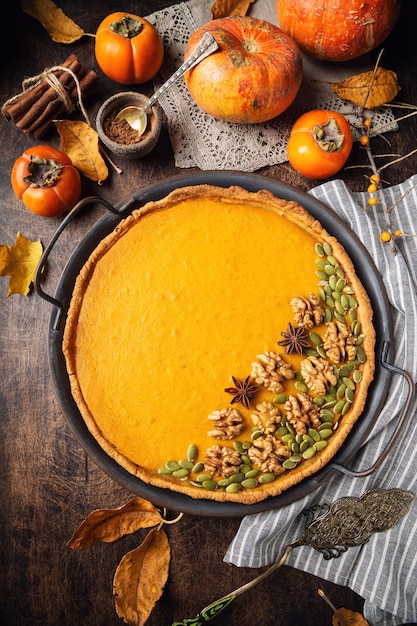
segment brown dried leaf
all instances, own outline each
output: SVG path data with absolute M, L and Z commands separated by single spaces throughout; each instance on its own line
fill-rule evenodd
M 150 531 L 141 545 L 125 555 L 119 564 L 114 577 L 113 590 L 117 615 L 130 625 L 141 626 L 145 624 L 155 605 L 161 596 L 168 577 L 170 557 L 170 548 L 167 536 L 163 530 L 154 528 Z
M 215 0 L 211 8 L 211 11 L 213 19 L 216 19 L 224 17 L 237 16 L 245 16 L 248 12 L 250 5 L 256 0 Z
M 57 120 L 55 123 L 59 133 L 61 141 L 61 149 L 71 158 L 73 165 L 83 173 L 88 178 L 99 183 L 105 180 L 108 176 L 108 169 L 100 153 L 98 133 L 85 122 L 81 121 Z
M 108 542 L 112 542 L 127 534 L 131 534 L 142 528 L 148 528 L 158 524 L 163 520 L 157 508 L 149 502 L 138 497 L 131 500 L 121 507 L 114 509 L 106 509 L 93 511 L 78 528 L 68 542 L 68 546 L 75 550 L 87 550 L 95 541 Z
M 18 231 L 15 242 L 12 246 L 6 245 L 0 245 L 0 276 L 10 276 L 7 298 L 13 294 L 18 294 L 26 296 L 29 292 L 30 286 L 33 280 L 34 275 L 42 254 L 42 244 L 38 241 L 34 242 L 24 236 L 24 235 Z
M 397 76 L 393 71 L 378 67 L 375 72 L 371 71 L 355 75 L 343 81 L 334 83 L 330 83 L 331 88 L 343 99 L 347 100 L 358 106 L 363 106 L 369 109 L 373 109 L 390 102 L 396 97 L 401 88 L 398 83 Z
M 45 28 L 53 41 L 60 43 L 68 44 L 78 40 L 85 34 L 84 30 L 76 24 L 73 20 L 66 16 L 62 10 L 56 6 L 52 0 L 21 0 L 21 5 L 23 12 L 38 20 Z
M 332 619 L 332 626 L 369 626 L 369 622 L 365 619 L 361 613 L 347 609 L 342 607 L 335 612 Z

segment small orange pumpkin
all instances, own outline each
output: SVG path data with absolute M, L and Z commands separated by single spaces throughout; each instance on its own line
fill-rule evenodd
M 317 59 L 332 61 L 347 61 L 358 57 L 369 52 L 381 44 L 390 33 L 399 15 L 402 0 L 276 0 L 277 15 L 280 28 L 297 42 L 302 50 Z
M 206 32 L 210 32 L 218 43 L 219 49 L 186 73 L 184 78 L 190 94 L 197 104 L 207 113 L 215 118 L 235 123 L 259 123 L 271 120 L 286 110 L 293 101 L 300 87 L 302 76 L 302 63 L 300 51 L 296 43 L 276 26 L 266 21 L 248 17 L 227 17 L 213 20 L 197 29 L 193 34 L 187 44 L 184 55 L 186 60 Z

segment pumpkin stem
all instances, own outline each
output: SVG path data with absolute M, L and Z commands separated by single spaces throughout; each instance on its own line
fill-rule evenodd
M 334 117 L 329 120 L 329 121 L 322 125 L 318 124 L 313 127 L 313 134 L 314 138 L 324 152 L 333 152 L 341 149 L 344 141 L 344 134 L 340 132 L 340 129 Z
M 140 33 L 143 28 L 143 23 L 135 18 L 130 16 L 125 16 L 119 21 L 115 21 L 110 24 L 110 29 L 119 35 L 125 38 L 130 39 L 134 38 Z
M 32 154 L 27 168 L 30 174 L 23 179 L 25 183 L 33 187 L 51 187 L 59 180 L 63 165 L 52 159 L 46 159 Z

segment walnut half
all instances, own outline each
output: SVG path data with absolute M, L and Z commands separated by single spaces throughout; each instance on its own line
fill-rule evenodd
M 242 414 L 237 409 L 231 408 L 222 408 L 224 409 L 213 411 L 207 418 L 215 422 L 214 429 L 208 431 L 208 436 L 215 439 L 232 440 L 241 434 L 244 428 Z
M 301 364 L 301 372 L 303 380 L 309 389 L 314 393 L 321 396 L 326 394 L 328 385 L 336 386 L 337 382 L 337 378 L 330 363 L 326 360 L 315 356 L 311 356 L 303 360 Z
M 310 329 L 314 326 L 320 325 L 324 317 L 324 310 L 320 302 L 320 298 L 311 292 L 308 297 L 300 296 L 294 298 L 289 302 L 294 314 L 294 319 L 298 326 L 302 326 L 307 329 Z
M 290 365 L 283 359 L 279 353 L 270 351 L 259 355 L 257 355 L 258 362 L 252 363 L 252 377 L 258 385 L 262 385 L 267 389 L 274 393 L 280 393 L 283 389 L 283 385 L 280 383 L 285 379 L 292 379 L 296 375 Z
M 356 338 L 354 335 L 345 324 L 339 321 L 331 321 L 328 325 L 326 332 L 323 338 L 323 347 L 326 351 L 327 357 L 332 361 L 337 364 L 345 360 L 354 360 L 356 357 Z

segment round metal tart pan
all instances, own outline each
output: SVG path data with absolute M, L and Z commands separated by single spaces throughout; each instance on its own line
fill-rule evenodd
M 333 211 L 306 193 L 279 181 L 256 174 L 250 174 L 230 171 L 214 172 L 208 171 L 175 176 L 134 192 L 98 221 L 75 249 L 66 266 L 59 281 L 54 297 L 48 296 L 42 289 L 40 283 L 43 266 L 59 234 L 54 239 L 45 251 L 35 278 L 35 290 L 53 305 L 48 335 L 48 347 L 50 370 L 55 393 L 69 425 L 86 452 L 102 470 L 127 489 L 161 507 L 194 515 L 239 517 L 267 510 L 276 509 L 289 504 L 311 493 L 332 476 L 349 464 L 354 467 L 354 455 L 373 428 L 388 392 L 392 373 L 383 363 L 389 361 L 394 344 L 390 307 L 383 282 L 368 252 L 354 233 Z M 367 291 L 373 309 L 376 340 L 375 377 L 369 389 L 365 409 L 336 456 L 321 470 L 281 494 L 251 505 L 192 498 L 186 495 L 148 485 L 128 472 L 106 454 L 89 431 L 72 396 L 62 348 L 63 331 L 75 281 L 81 268 L 100 241 L 112 231 L 118 223 L 132 211 L 148 202 L 161 199 L 177 187 L 206 184 L 226 187 L 237 185 L 253 192 L 266 188 L 278 198 L 297 201 L 332 235 L 343 245 L 355 266 L 356 273 Z M 96 201 L 106 203 L 97 198 L 91 198 Z M 67 217 L 67 223 L 71 218 L 71 212 Z

